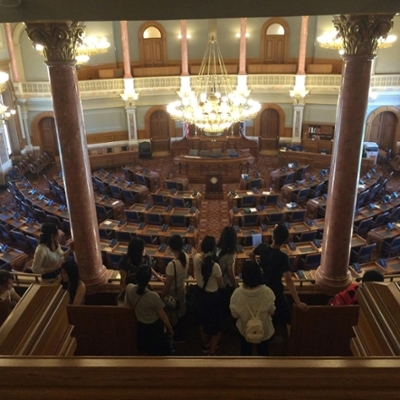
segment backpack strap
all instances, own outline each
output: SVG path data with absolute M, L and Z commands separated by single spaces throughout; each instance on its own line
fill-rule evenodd
M 177 286 L 177 278 L 176 265 L 174 259 L 173 262 L 174 268 L 174 272 L 175 288 L 175 292 L 176 296 L 178 295 Z

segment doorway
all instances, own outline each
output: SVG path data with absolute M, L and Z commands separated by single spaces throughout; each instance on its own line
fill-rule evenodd
M 150 132 L 152 147 L 153 152 L 169 153 L 170 149 L 170 120 L 169 116 L 166 111 L 160 110 L 156 110 L 151 114 L 150 119 Z
M 371 128 L 368 141 L 377 143 L 380 149 L 385 150 L 389 149 L 392 150 L 392 154 L 396 154 L 397 142 L 396 136 L 396 132 L 398 127 L 398 117 L 394 113 L 389 111 L 385 111 L 378 114 L 374 117 L 371 124 Z
M 39 135 L 40 141 L 40 146 L 41 152 L 47 152 L 51 156 L 59 156 L 59 151 L 56 130 L 55 122 L 54 118 L 50 117 L 45 117 L 40 120 L 38 124 Z

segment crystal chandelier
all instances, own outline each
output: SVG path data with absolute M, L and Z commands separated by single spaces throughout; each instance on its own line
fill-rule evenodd
M 83 37 L 83 42 L 77 46 L 76 55 L 76 60 L 78 64 L 83 64 L 89 61 L 90 57 L 97 56 L 95 55 L 103 54 L 107 52 L 110 45 L 108 41 L 105 37 L 101 38 L 94 36 Z M 43 45 L 39 44 L 35 44 L 34 46 L 36 50 L 43 52 Z
M 221 52 L 217 43 L 216 28 L 216 20 L 211 20 L 209 24 L 209 31 L 208 42 L 198 76 L 192 79 L 195 91 L 189 90 L 177 92 L 181 99 L 168 105 L 167 110 L 170 114 L 172 119 L 186 123 L 195 125 L 207 133 L 221 133 L 235 123 L 254 118 L 257 114 L 261 107 L 259 103 L 253 100 L 247 98 L 250 92 L 246 90 L 239 91 L 232 88 L 231 78 L 228 76 Z
M 320 47 L 328 49 L 337 50 L 340 54 L 344 54 L 343 45 L 343 40 L 341 36 L 336 32 L 332 31 L 333 32 L 324 32 L 322 36 L 317 37 L 317 41 Z M 391 47 L 397 38 L 395 35 L 389 35 L 385 38 L 382 37 L 378 39 L 378 44 L 377 48 L 382 49 Z

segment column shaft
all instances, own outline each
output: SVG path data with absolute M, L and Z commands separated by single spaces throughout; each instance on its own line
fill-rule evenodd
M 298 62 L 298 69 L 297 74 L 304 75 L 305 73 L 306 48 L 307 47 L 308 25 L 308 21 L 309 17 L 307 16 L 302 16 L 300 35 L 299 57 Z
M 124 78 L 132 78 L 131 71 L 130 59 L 129 44 L 128 36 L 127 21 L 120 21 L 121 33 L 122 49 L 123 53 L 124 69 Z
M 187 29 L 187 22 L 186 20 L 182 20 L 180 21 L 181 33 L 181 70 L 182 68 L 181 76 L 187 76 L 189 75 L 188 68 L 188 50 Z
M 246 75 L 246 46 L 247 42 L 246 37 L 246 31 L 247 19 L 245 18 L 241 18 L 240 23 L 240 48 L 239 69 L 239 75 Z

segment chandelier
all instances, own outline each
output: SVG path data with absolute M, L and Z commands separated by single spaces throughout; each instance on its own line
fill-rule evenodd
M 230 76 L 228 76 L 221 52 L 217 42 L 216 29 L 216 20 L 210 20 L 209 25 L 209 33 L 207 45 L 198 76 L 192 79 L 194 91 L 190 89 L 178 92 L 178 94 L 181 99 L 169 104 L 166 108 L 172 119 L 186 123 L 193 124 L 207 133 L 221 133 L 235 123 L 254 118 L 257 114 L 261 107 L 259 103 L 253 100 L 247 98 L 250 92 L 246 89 L 242 90 L 233 89 Z
M 90 57 L 97 56 L 95 55 L 103 54 L 107 52 L 110 45 L 108 41 L 105 37 L 99 38 L 95 36 L 87 36 L 89 37 L 84 37 L 82 43 L 77 45 L 76 57 L 77 64 L 83 64 L 89 61 Z M 43 52 L 43 45 L 39 44 L 35 44 L 35 49 L 39 51 Z
M 343 40 L 339 33 L 333 31 L 331 32 L 324 32 L 322 36 L 317 37 L 317 41 L 320 47 L 328 49 L 337 50 L 340 54 L 344 54 L 343 44 Z M 390 48 L 396 40 L 398 38 L 394 35 L 389 35 L 385 38 L 382 37 L 378 39 L 378 49 Z

